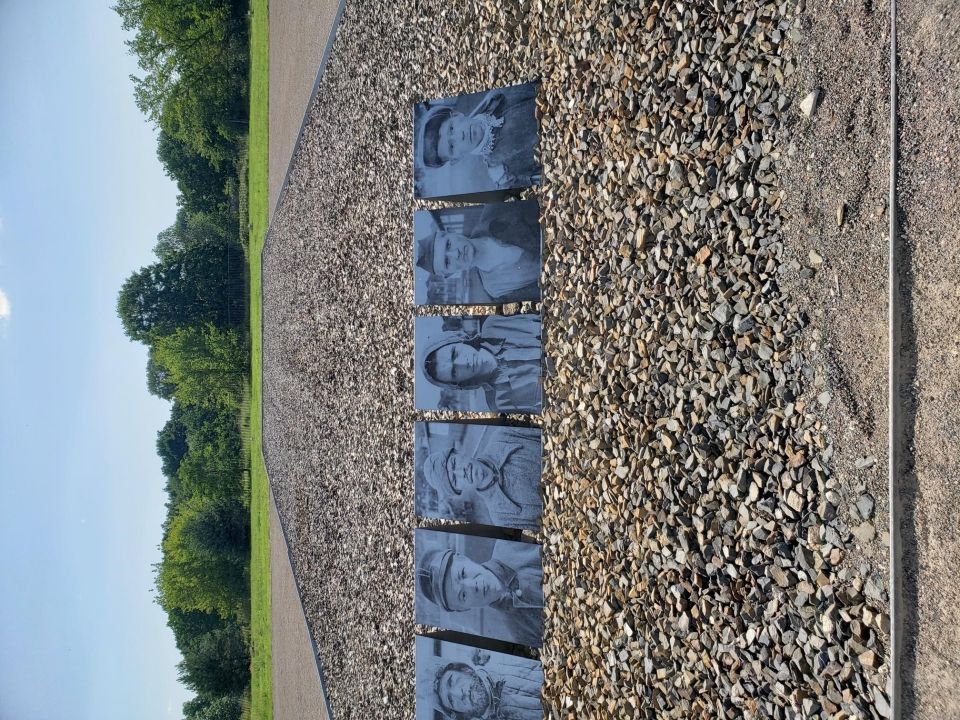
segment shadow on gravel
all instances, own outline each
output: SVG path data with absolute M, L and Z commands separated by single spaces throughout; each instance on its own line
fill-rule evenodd
M 915 284 L 914 253 L 910 242 L 901 242 L 898 257 L 893 259 L 900 270 L 899 285 L 900 313 L 899 374 L 897 392 L 900 408 L 900 432 L 896 433 L 896 457 L 901 458 L 897 475 L 901 511 L 900 522 L 901 552 L 902 558 L 900 588 L 891 588 L 891 609 L 893 605 L 893 593 L 900 592 L 900 625 L 902 644 L 900 651 L 900 667 L 902 698 L 902 717 L 914 718 L 916 705 L 915 684 L 917 661 L 917 637 L 919 630 L 919 543 L 916 513 L 919 499 L 919 486 L 912 449 L 915 443 L 917 408 L 914 386 L 917 375 L 917 338 L 913 292 Z M 904 214 L 898 210 L 897 222 L 900 229 L 904 227 Z

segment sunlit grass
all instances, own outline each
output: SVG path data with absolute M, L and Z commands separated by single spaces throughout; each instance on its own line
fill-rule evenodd
M 272 720 L 271 584 L 270 579 L 270 537 L 268 480 L 262 454 L 261 395 L 261 252 L 268 219 L 268 0 L 251 0 L 250 72 L 249 175 L 248 187 L 250 296 L 251 378 L 251 525 L 252 541 L 251 564 L 251 621 L 252 667 L 250 712 L 252 720 Z

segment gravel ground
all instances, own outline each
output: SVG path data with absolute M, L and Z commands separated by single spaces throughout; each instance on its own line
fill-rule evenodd
M 306 610 L 328 677 L 336 718 L 410 718 L 413 712 L 412 387 L 410 107 L 414 100 L 539 78 L 544 186 L 538 190 L 545 240 L 544 313 L 549 374 L 545 384 L 544 543 L 547 627 L 543 651 L 546 708 L 555 718 L 884 718 L 887 622 L 882 490 L 883 382 L 884 10 L 868 2 L 851 11 L 823 1 L 801 10 L 776 3 L 449 3 L 423 0 L 412 13 L 389 2 L 350 2 L 264 255 L 264 448 L 278 506 L 287 526 Z M 821 106 L 807 119 L 799 104 L 814 84 L 824 88 Z
M 915 449 L 915 463 L 906 476 L 905 588 L 904 603 L 908 610 L 905 631 L 904 685 L 906 717 L 935 719 L 960 717 L 958 674 L 960 665 L 960 539 L 956 530 L 960 511 L 960 454 L 955 433 L 960 424 L 960 338 L 957 327 L 960 305 L 958 286 L 960 203 L 956 181 L 960 174 L 960 9 L 955 2 L 911 0 L 899 3 L 901 157 L 900 194 L 902 234 L 909 266 L 904 304 L 908 321 L 903 340 L 915 349 L 905 357 L 905 366 L 914 372 L 911 401 L 907 413 L 908 444 Z

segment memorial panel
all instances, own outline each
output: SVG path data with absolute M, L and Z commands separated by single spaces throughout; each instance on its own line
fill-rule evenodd
M 539 221 L 539 206 L 536 200 L 523 201 L 419 211 L 414 214 L 414 268 L 415 300 L 417 304 L 494 304 L 540 300 L 541 236 Z
M 418 635 L 416 642 L 416 720 L 540 720 L 544 717 L 541 700 L 541 694 L 544 677 L 542 666 L 539 661 Z
M 541 374 L 541 318 L 534 314 L 475 316 L 417 317 L 415 321 L 415 407 L 420 410 L 450 410 L 488 412 L 540 413 L 542 409 Z
M 537 85 L 532 83 L 422 102 L 414 105 L 414 191 L 417 198 L 450 197 L 469 194 L 521 189 L 540 183 L 541 169 L 535 157 L 538 135 L 536 112 Z
M 415 605 L 416 623 L 536 647 L 542 646 L 543 624 L 543 575 L 539 544 L 500 540 L 437 530 L 417 529 L 415 539 L 416 572 Z
M 538 428 L 469 423 L 417 422 L 415 428 L 415 510 L 420 516 L 534 531 L 539 530 L 543 507 L 540 491 L 542 445 L 541 432 Z

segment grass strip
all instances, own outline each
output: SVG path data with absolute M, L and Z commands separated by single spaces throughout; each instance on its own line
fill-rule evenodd
M 268 67 L 269 63 L 268 0 L 251 0 L 250 55 L 250 102 L 248 182 L 250 309 L 251 367 L 251 528 L 252 540 L 251 563 L 251 642 L 252 664 L 250 715 L 253 720 L 272 720 L 272 651 L 270 555 L 270 510 L 268 480 L 262 453 L 261 322 L 261 252 L 268 222 L 268 152 L 269 124 Z

